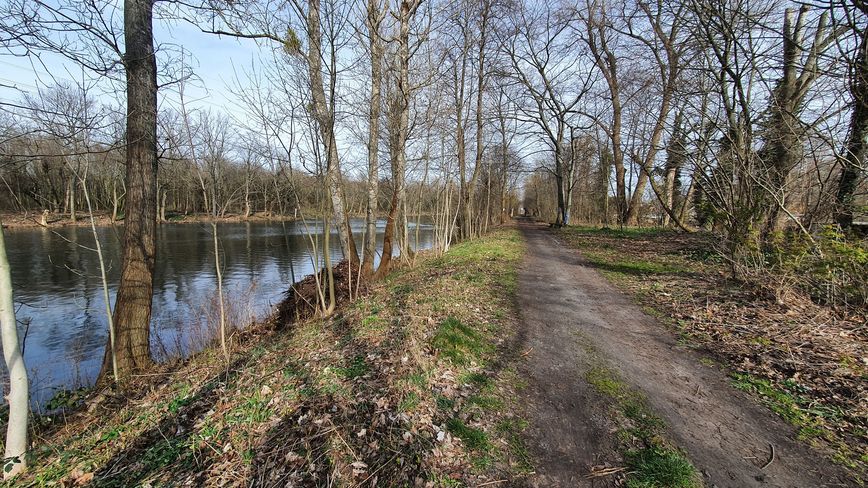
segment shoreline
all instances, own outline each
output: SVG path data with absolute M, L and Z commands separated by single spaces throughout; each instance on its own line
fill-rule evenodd
M 47 219 L 47 225 L 41 225 L 41 214 L 35 213 L 6 213 L 0 214 L 0 219 L 3 229 L 13 230 L 20 229 L 49 228 L 76 227 L 87 227 L 91 225 L 89 215 L 85 213 L 72 222 L 67 214 L 62 215 L 52 214 Z M 287 222 L 301 220 L 290 215 L 268 215 L 257 213 L 247 217 L 240 215 L 227 215 L 223 217 L 214 217 L 202 214 L 177 215 L 170 217 L 164 221 L 158 221 L 159 225 L 170 224 L 191 224 L 215 222 L 220 223 L 247 222 Z M 99 227 L 106 227 L 123 224 L 123 218 L 112 223 L 109 212 L 99 212 L 94 214 L 95 224 Z
M 20 229 L 82 227 L 90 227 L 90 216 L 85 212 L 73 222 L 69 219 L 68 214 L 50 214 L 48 218 L 48 225 L 41 225 L 41 213 L 19 213 L 0 213 L 0 221 L 3 229 L 12 231 Z M 289 215 L 266 214 L 259 211 L 246 218 L 242 215 L 234 214 L 216 218 L 206 214 L 175 214 L 163 221 L 157 220 L 158 225 L 217 223 L 266 222 L 292 222 L 301 221 L 302 218 Z M 111 221 L 109 212 L 98 212 L 94 214 L 95 223 L 97 227 L 108 227 L 123 224 L 123 219 L 119 219 L 114 222 Z M 313 219 L 321 219 L 321 215 L 311 214 L 305 214 L 308 220 Z M 350 214 L 350 218 L 365 218 L 365 214 Z M 377 219 L 385 219 L 386 215 L 380 215 Z M 424 213 L 421 217 L 427 217 Z

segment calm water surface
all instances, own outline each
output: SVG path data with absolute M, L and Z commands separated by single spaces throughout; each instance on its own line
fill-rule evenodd
M 11 265 L 20 337 L 23 341 L 25 361 L 30 373 L 32 401 L 41 406 L 58 389 L 89 385 L 98 373 L 108 333 L 98 261 L 92 232 L 88 227 L 6 230 L 6 241 Z M 212 229 L 210 224 L 165 224 L 158 228 L 158 250 L 154 289 L 152 327 L 152 350 L 156 357 L 187 353 L 215 330 L 217 318 L 217 292 Z M 312 273 L 311 245 L 303 222 L 218 223 L 225 296 L 230 303 L 229 316 L 233 324 L 242 325 L 257 317 L 263 317 L 278 303 L 293 280 Z M 119 274 L 120 236 L 123 227 L 104 227 L 97 230 L 109 270 L 110 294 L 113 303 Z M 411 242 L 417 249 L 430 248 L 433 237 L 430 225 L 420 224 L 419 243 Z M 341 258 L 337 235 L 333 233 L 330 243 L 332 259 Z M 318 239 L 322 238 L 322 223 L 307 222 L 307 227 Z M 352 222 L 358 239 L 363 231 L 364 221 L 358 220 Z M 380 241 L 385 223 L 381 222 L 377 232 Z M 416 233 L 411 226 L 411 241 Z

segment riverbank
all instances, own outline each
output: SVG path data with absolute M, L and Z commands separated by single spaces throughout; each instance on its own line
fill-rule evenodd
M 415 267 L 399 269 L 329 319 L 312 319 L 283 328 L 271 321 L 234 336 L 229 365 L 217 350 L 206 350 L 174 368 L 157 368 L 146 377 L 140 394 L 123 397 L 110 391 L 92 392 L 78 409 L 36 421 L 30 472 L 6 486 L 78 485 L 125 486 L 172 484 L 202 486 L 260 484 L 403 486 L 430 483 L 443 486 L 512 483 L 534 470 L 520 436 L 527 423 L 517 415 L 516 391 L 521 382 L 514 367 L 517 326 L 515 303 L 517 267 L 523 254 L 523 242 L 515 229 L 501 229 L 483 238 L 455 246 L 442 257 L 420 255 Z
M 831 307 L 818 304 L 796 290 L 782 299 L 769 292 L 768 287 L 751 285 L 729 279 L 726 266 L 714 250 L 713 236 L 706 234 L 688 234 L 657 229 L 607 229 L 572 226 L 552 231 L 554 235 L 579 251 L 589 265 L 598 269 L 614 284 L 634 298 L 648 314 L 669 325 L 677 332 L 680 345 L 698 350 L 705 356 L 704 363 L 727 374 L 733 386 L 748 393 L 794 427 L 795 437 L 825 453 L 829 460 L 849 468 L 856 479 L 865 480 L 868 466 L 868 368 L 868 311 L 860 307 Z
M 88 214 L 81 212 L 73 222 L 68 214 L 48 214 L 45 220 L 47 225 L 42 224 L 42 214 L 36 212 L 20 213 L 6 213 L 0 214 L 0 220 L 5 228 L 11 229 L 48 227 L 52 228 L 74 226 L 90 226 L 91 222 Z M 289 222 L 299 220 L 295 215 L 280 215 L 261 212 L 252 214 L 248 218 L 240 214 L 229 214 L 219 217 L 214 217 L 209 214 L 168 214 L 166 221 L 160 221 L 161 224 L 190 223 L 233 222 Z M 123 219 L 112 221 L 110 212 L 98 211 L 94 213 L 95 224 L 100 227 L 122 224 Z

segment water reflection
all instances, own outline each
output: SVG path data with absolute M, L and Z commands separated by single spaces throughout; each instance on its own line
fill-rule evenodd
M 93 236 L 88 227 L 55 229 L 24 229 L 7 231 L 6 239 L 11 266 L 20 335 L 24 344 L 24 357 L 31 375 L 33 403 L 43 404 L 55 389 L 90 384 L 98 372 L 107 335 L 107 324 Z M 216 291 L 212 233 L 210 224 L 169 224 L 158 227 L 158 253 L 154 289 L 152 327 L 152 350 L 158 357 L 187 350 L 214 326 Z M 225 294 L 231 302 L 230 317 L 236 324 L 244 324 L 254 317 L 262 317 L 278 302 L 291 282 L 313 272 L 311 245 L 303 222 L 246 223 L 218 223 Z M 119 275 L 120 237 L 121 228 L 98 228 L 106 261 L 112 300 Z M 430 248 L 433 238 L 431 226 L 421 224 L 418 243 L 410 242 L 414 248 Z M 338 237 L 333 235 L 330 241 L 331 259 L 341 259 Z M 317 240 L 322 239 L 322 222 L 305 223 Z M 364 221 L 353 220 L 353 228 L 359 238 L 364 230 Z M 385 222 L 378 225 L 378 239 L 380 246 Z M 415 232 L 410 232 L 411 241 L 415 239 Z

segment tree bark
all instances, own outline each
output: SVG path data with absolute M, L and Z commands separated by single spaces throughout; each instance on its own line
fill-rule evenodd
M 369 0 L 368 4 L 366 21 L 370 38 L 369 43 L 371 67 L 371 91 L 369 113 L 368 170 L 366 190 L 367 194 L 366 221 L 366 232 L 361 273 L 364 277 L 368 278 L 372 276 L 376 254 L 376 228 L 378 208 L 378 187 L 379 129 L 382 98 L 381 92 L 382 78 L 383 44 L 380 34 L 380 26 L 385 16 L 386 10 L 380 6 L 380 0 Z
M 4 455 L 3 477 L 7 479 L 24 471 L 27 467 L 26 459 L 29 406 L 29 400 L 27 370 L 20 349 L 14 305 L 10 266 L 6 251 L 5 240 L 0 222 L 0 335 L 5 363 L 10 378 L 9 389 L 6 396 L 9 406 L 9 410 Z
M 868 154 L 868 28 L 862 31 L 857 56 L 853 68 L 853 73 L 850 85 L 850 90 L 853 97 L 853 103 L 848 140 L 841 159 L 842 169 L 836 194 L 836 209 L 835 220 L 842 228 L 847 229 L 851 227 L 853 223 L 855 206 L 855 192 L 864 171 Z
M 157 106 L 156 62 L 153 43 L 152 18 L 153 0 L 125 0 L 124 7 L 125 54 L 124 61 L 127 77 L 126 168 L 127 189 L 120 279 L 114 311 L 116 362 L 121 378 L 114 378 L 119 381 L 135 372 L 144 370 L 152 365 L 149 337 L 156 249 L 157 165 L 157 147 L 156 140 Z M 111 372 L 112 363 L 110 350 L 107 346 L 99 381 L 104 382 Z

